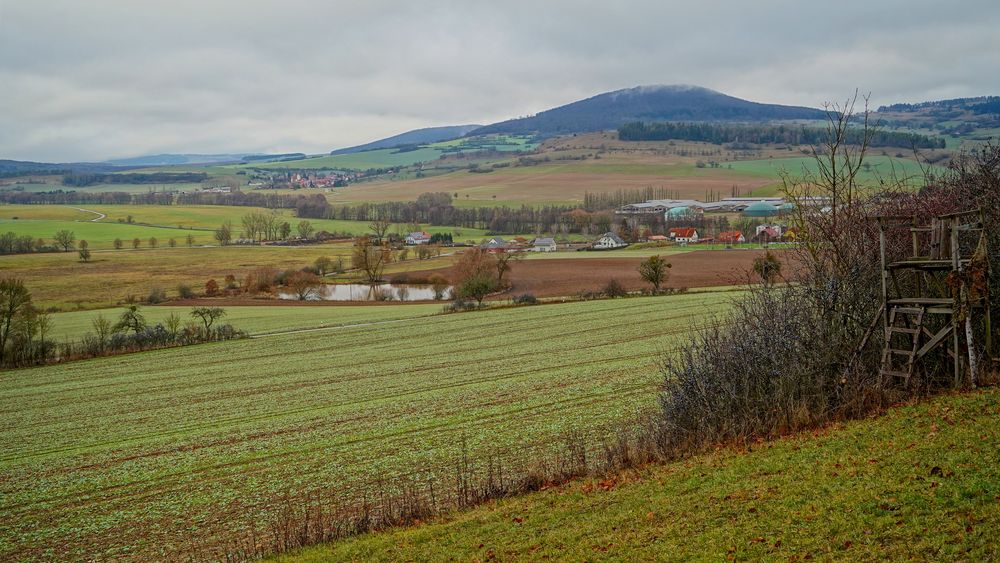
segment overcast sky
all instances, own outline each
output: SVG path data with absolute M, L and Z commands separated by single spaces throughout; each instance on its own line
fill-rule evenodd
M 495 121 L 529 114 L 602 92 L 642 84 L 696 84 L 755 101 L 815 106 L 845 97 L 856 88 L 872 92 L 875 104 L 1000 93 L 1000 3 L 996 0 L 940 2 L 867 0 L 859 2 L 752 1 L 482 1 L 278 1 L 0 0 L 0 158 L 52 161 L 96 160 L 164 152 L 325 152 L 420 127 Z

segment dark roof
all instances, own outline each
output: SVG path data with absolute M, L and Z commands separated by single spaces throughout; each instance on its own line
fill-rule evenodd
M 481 245 L 482 248 L 505 248 L 509 245 L 503 238 L 499 237 L 491 237 L 489 240 Z

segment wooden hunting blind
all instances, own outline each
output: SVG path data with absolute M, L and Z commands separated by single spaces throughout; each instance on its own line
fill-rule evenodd
M 880 371 L 883 381 L 909 386 L 916 373 L 921 372 L 928 378 L 940 376 L 942 366 L 948 366 L 956 388 L 967 381 L 974 385 L 981 356 L 988 361 L 993 355 L 989 284 L 989 255 L 982 214 L 978 209 L 934 217 L 928 225 L 919 225 L 914 217 L 892 216 L 879 217 L 882 276 L 882 308 L 880 314 L 885 336 Z M 902 260 L 889 260 L 889 245 L 909 242 L 912 255 Z

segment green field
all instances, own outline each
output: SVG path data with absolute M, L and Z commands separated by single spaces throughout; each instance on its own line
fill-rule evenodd
M 145 194 L 151 192 L 167 192 L 199 190 L 203 188 L 202 184 L 198 183 L 141 184 L 128 184 L 124 183 L 106 184 L 97 184 L 86 186 L 65 186 L 57 179 L 46 183 L 24 182 L 14 181 L 3 186 L 5 189 L 10 188 L 18 189 L 27 192 L 38 192 L 60 190 L 67 190 L 88 193 L 115 192 L 123 192 L 135 194 Z M 165 168 L 160 171 L 172 172 L 178 172 L 178 168 Z M 197 169 L 198 173 L 204 169 Z
M 786 171 L 793 176 L 801 176 L 804 171 L 815 174 L 817 170 L 816 160 L 810 156 L 756 160 L 736 161 L 725 164 L 731 166 L 733 171 L 777 178 L 782 170 Z M 923 179 L 920 164 L 910 158 L 897 158 L 889 156 L 869 155 L 864 161 L 871 165 L 862 169 L 860 176 L 861 182 L 875 182 L 880 177 L 887 179 L 894 173 L 901 178 Z M 939 171 L 940 167 L 932 167 Z
M 449 472 L 465 441 L 470 456 L 502 455 L 513 465 L 560 446 L 563 435 L 572 428 L 596 439 L 606 426 L 653 405 L 658 378 L 655 362 L 727 301 L 723 295 L 697 295 L 572 303 L 427 317 L 387 324 L 306 332 L 164 350 L 8 372 L 0 376 L 0 408 L 6 422 L 0 429 L 0 559 L 186 559 L 192 548 L 225 547 L 228 537 L 248 537 L 251 525 L 263 530 L 288 494 L 294 499 L 308 492 L 368 490 L 373 480 L 416 471 Z
M 253 335 L 257 335 L 296 330 L 304 330 L 415 318 L 438 314 L 443 310 L 443 304 L 353 305 L 343 306 L 300 306 L 296 305 L 236 306 L 225 307 L 226 314 L 220 322 L 226 322 Z M 49 336 L 56 341 L 78 340 L 85 334 L 93 331 L 92 322 L 99 314 L 114 322 L 123 309 L 119 308 L 109 309 L 55 313 L 51 314 L 52 328 Z M 182 318 L 182 322 L 193 322 L 189 307 L 171 306 L 150 306 L 139 309 L 150 324 L 162 322 L 172 313 Z
M 336 169 L 345 170 L 349 169 L 364 170 L 375 168 L 387 168 L 399 166 L 407 166 L 421 162 L 435 160 L 441 156 L 441 151 L 431 148 L 423 148 L 411 151 L 400 152 L 396 149 L 382 149 L 348 154 L 330 155 L 283 162 L 263 163 L 256 163 L 245 167 L 264 169 Z
M 231 166 L 231 168 L 281 169 L 321 169 L 362 170 L 409 166 L 423 162 L 435 161 L 444 155 L 456 153 L 467 153 L 486 150 L 504 152 L 533 150 L 537 146 L 529 137 L 501 135 L 459 139 L 423 145 L 415 150 L 401 151 L 395 148 L 370 150 L 356 153 L 320 156 L 286 162 L 258 163 Z
M 721 450 L 680 462 L 654 466 L 606 479 L 585 479 L 547 491 L 498 501 L 416 527 L 393 530 L 308 549 L 279 560 L 301 562 L 338 561 L 468 561 L 573 560 L 644 561 L 673 560 L 798 561 L 812 559 L 824 561 L 989 561 L 997 559 L 1000 525 L 1000 465 L 996 464 L 1000 443 L 1000 392 L 994 389 L 963 395 L 940 397 L 920 405 L 894 409 L 882 417 L 755 446 L 749 451 Z
M 174 238 L 178 245 L 184 245 L 188 234 L 193 236 L 197 245 L 217 244 L 212 232 L 226 221 L 232 222 L 236 237 L 240 236 L 241 218 L 251 212 L 272 212 L 291 225 L 293 235 L 300 220 L 291 209 L 269 210 L 262 208 L 229 206 L 89 205 L 83 208 L 107 215 L 98 221 L 91 221 L 99 216 L 94 213 L 75 210 L 73 206 L 51 205 L 1 205 L 0 210 L 0 233 L 11 231 L 21 235 L 26 234 L 51 242 L 55 232 L 65 229 L 74 232 L 77 240 L 87 240 L 91 249 L 111 249 L 116 238 L 124 240 L 126 248 L 131 248 L 130 240 L 140 237 L 143 248 L 147 247 L 150 236 L 157 238 L 159 246 L 166 246 L 170 238 Z M 304 219 L 309 221 L 317 231 L 323 230 L 334 233 L 348 233 L 354 235 L 369 233 L 369 222 L 320 219 Z M 458 240 L 479 240 L 485 236 L 486 230 L 424 225 L 422 229 L 431 233 L 462 233 Z M 390 232 L 407 233 L 408 225 L 392 225 Z M 125 223 L 130 215 L 134 224 Z
M 0 233 L 13 232 L 19 235 L 29 235 L 36 239 L 40 238 L 50 245 L 54 244 L 54 233 L 63 230 L 68 230 L 74 233 L 76 242 L 87 240 L 91 250 L 112 249 L 115 239 L 121 239 L 126 248 L 131 248 L 133 238 L 140 238 L 142 248 L 149 247 L 151 238 L 156 238 L 158 247 L 166 247 L 172 237 L 178 246 L 186 245 L 186 238 L 190 233 L 194 238 L 194 245 L 214 244 L 212 232 L 175 229 L 103 222 L 47 220 L 28 220 L 22 219 L 14 220 L 0 219 Z

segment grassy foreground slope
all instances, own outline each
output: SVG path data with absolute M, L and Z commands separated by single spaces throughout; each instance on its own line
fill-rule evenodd
M 0 384 L 0 559 L 183 559 L 203 548 L 225 548 L 230 540 L 264 529 L 289 498 L 332 491 L 357 496 L 376 493 L 375 481 L 417 471 L 449 474 L 464 441 L 471 456 L 502 455 L 510 467 L 561 447 L 567 431 L 597 439 L 612 425 L 655 403 L 656 362 L 706 319 L 705 312 L 725 307 L 726 297 L 708 293 L 678 296 L 570 303 L 426 317 L 392 323 L 306 332 L 148 352 L 1 373 Z
M 647 468 L 607 480 L 587 480 L 517 498 L 504 499 L 430 524 L 369 535 L 310 549 L 281 559 L 296 562 L 364 560 L 612 560 L 635 561 L 668 560 L 953 560 L 980 561 L 997 559 L 1000 545 L 1000 390 L 991 389 L 970 394 L 940 397 L 919 405 L 895 409 L 880 417 L 756 446 L 746 453 L 725 449 L 680 462 Z

